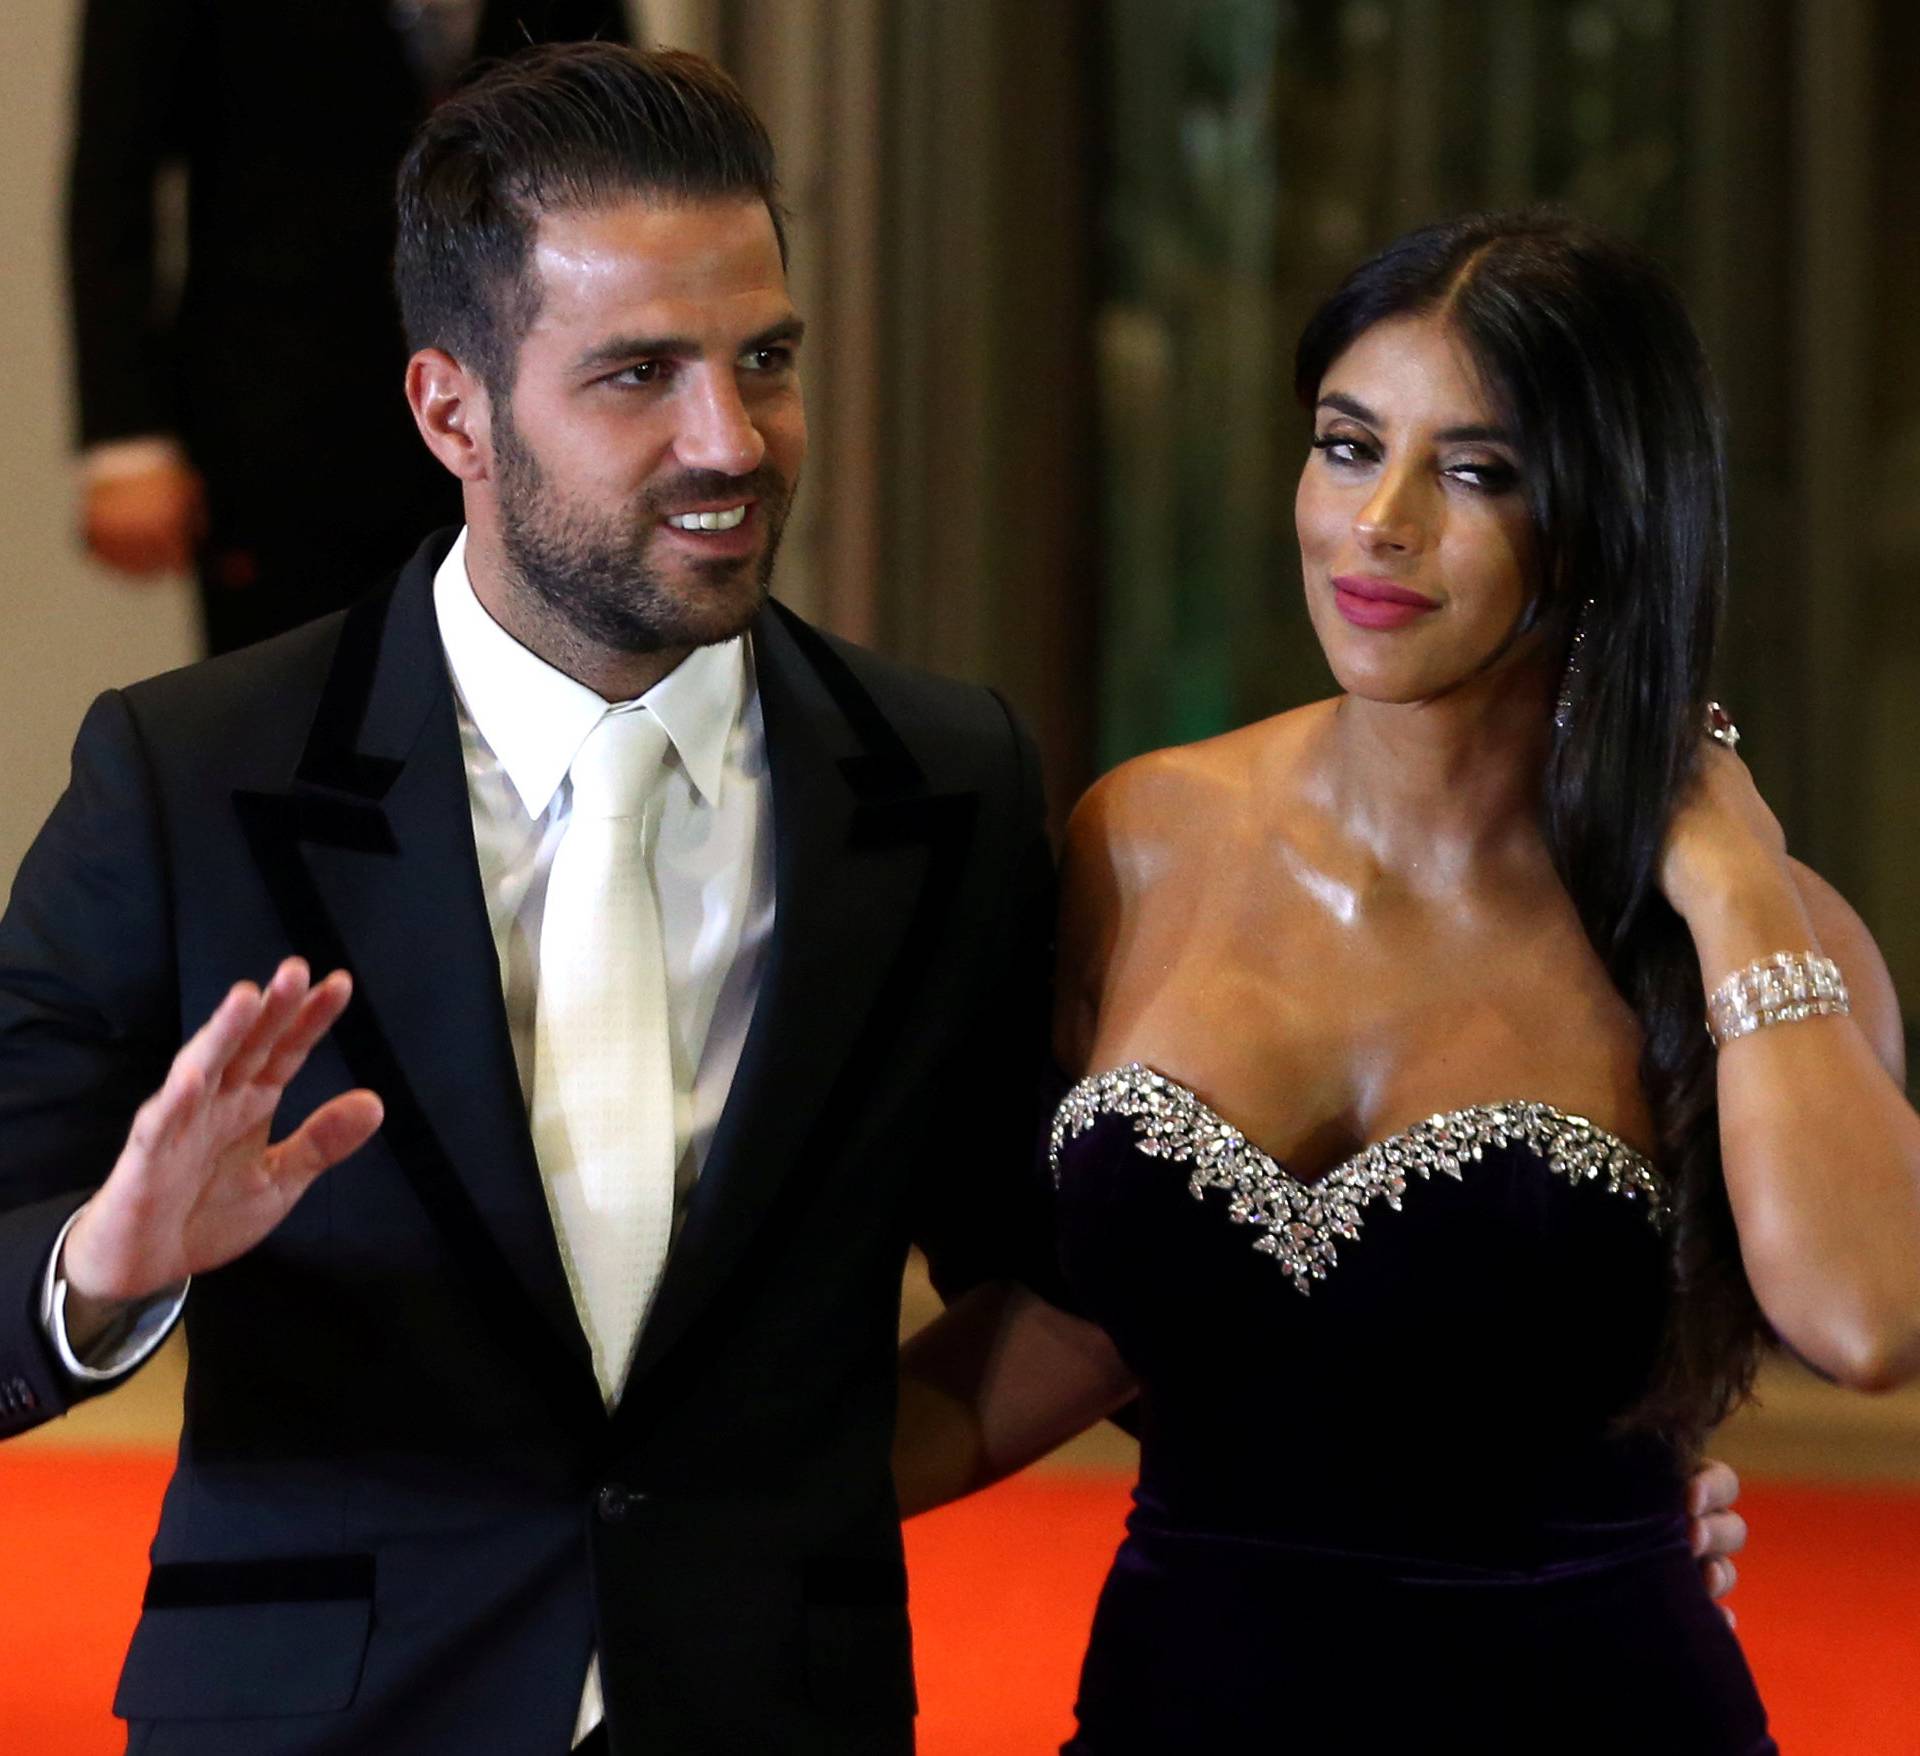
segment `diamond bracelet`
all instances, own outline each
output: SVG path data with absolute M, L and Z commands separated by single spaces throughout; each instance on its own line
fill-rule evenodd
M 1810 950 L 1798 953 L 1782 951 L 1756 961 L 1726 978 L 1707 997 L 1708 1030 L 1717 1048 L 1765 1027 L 1820 1016 L 1847 1014 L 1850 1010 L 1848 990 L 1836 963 Z

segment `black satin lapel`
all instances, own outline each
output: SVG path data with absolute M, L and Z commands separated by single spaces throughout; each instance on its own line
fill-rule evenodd
M 478 871 L 452 694 L 430 604 L 431 566 L 415 562 L 390 598 L 373 599 L 352 611 L 299 775 L 286 794 L 238 794 L 235 799 L 294 942 L 318 969 L 345 967 L 354 975 L 357 995 L 333 1033 L 356 1076 L 380 1095 L 386 1107 L 385 1138 L 421 1201 L 454 1245 L 482 1308 L 570 1421 L 597 1419 L 601 1404 L 550 1221 L 514 1064 Z
M 774 945 L 738 1072 L 629 1376 L 637 1380 L 666 1354 L 758 1238 L 777 1235 L 776 1204 L 805 1196 L 807 1164 L 823 1161 L 852 1120 L 946 910 L 951 881 L 963 864 L 977 802 L 973 794 L 933 795 L 912 756 L 832 649 L 775 608 L 755 632 L 755 657 L 772 777 L 777 870 Z

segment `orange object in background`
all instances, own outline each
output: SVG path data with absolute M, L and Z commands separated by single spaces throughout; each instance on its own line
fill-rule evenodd
M 1037 1472 L 909 1525 L 907 1533 L 921 1703 L 920 1756 L 1046 1756 L 1068 1732 L 1076 1668 L 1099 1584 L 1121 1535 L 1126 1485 L 1116 1476 Z M 1740 1631 L 1783 1749 L 1793 1756 L 1920 1756 L 1920 1701 L 1908 1681 L 1920 1644 L 1920 1491 L 1748 1483 L 1741 1502 L 1755 1533 L 1736 1598 Z M 145 1580 L 146 1548 L 171 1460 L 159 1452 L 34 1448 L 0 1452 L 0 1504 L 9 1534 L 5 1587 L 0 1590 L 0 1749 L 8 1756 L 118 1756 L 124 1731 L 108 1712 L 112 1688 Z
M 146 1450 L 93 1451 L 60 1447 L 0 1448 L 0 1514 L 15 1534 L 0 1597 L 0 1749 L 8 1756 L 118 1756 L 125 1746 L 125 1726 L 109 1714 L 114 1681 L 136 1621 L 147 1570 L 147 1551 L 172 1463 L 171 1454 Z

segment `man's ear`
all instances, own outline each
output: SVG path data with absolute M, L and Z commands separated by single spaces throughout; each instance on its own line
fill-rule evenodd
M 414 353 L 406 370 L 406 394 L 417 428 L 430 451 L 456 477 L 466 482 L 484 480 L 491 472 L 490 400 L 482 380 L 450 354 L 435 347 Z

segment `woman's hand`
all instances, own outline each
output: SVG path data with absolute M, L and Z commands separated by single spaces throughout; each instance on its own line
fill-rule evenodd
M 1702 909 L 1715 907 L 1750 886 L 1793 887 L 1784 834 L 1778 821 L 1758 791 L 1745 764 L 1729 748 L 1706 739 L 1692 784 L 1669 824 L 1658 873 L 1662 893 L 1681 916 L 1692 924 Z

